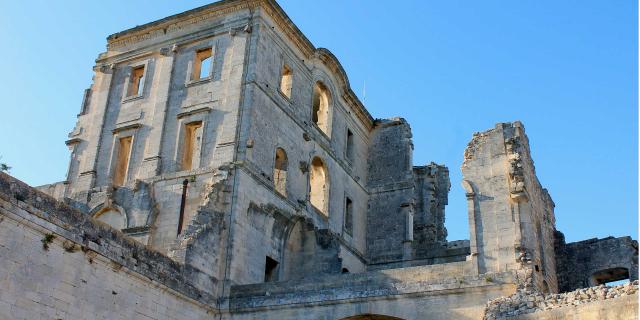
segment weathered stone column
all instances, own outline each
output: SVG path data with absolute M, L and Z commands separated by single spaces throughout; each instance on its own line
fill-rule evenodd
M 414 239 L 413 228 L 414 216 L 413 203 L 403 203 L 400 208 L 400 212 L 405 218 L 405 233 L 403 243 L 403 261 L 412 260 L 413 256 L 412 249 L 412 244 Z

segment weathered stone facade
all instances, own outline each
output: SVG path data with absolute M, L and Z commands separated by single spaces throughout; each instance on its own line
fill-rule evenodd
M 76 126 L 70 134 L 71 159 L 66 181 L 33 189 L 6 175 L 0 174 L 0 236 L 1 272 L 0 315 L 10 318 L 55 317 L 88 320 L 94 313 L 110 319 L 150 318 L 291 319 L 482 319 L 487 301 L 524 291 L 554 293 L 592 284 L 565 277 L 575 269 L 606 283 L 600 272 L 615 271 L 635 280 L 637 269 L 637 243 L 630 239 L 601 245 L 618 253 L 602 264 L 593 256 L 588 266 L 582 265 L 588 252 L 579 244 L 565 244 L 555 226 L 554 203 L 537 178 L 522 123 L 501 123 L 491 130 L 475 134 L 464 154 L 463 174 L 469 212 L 470 240 L 448 241 L 444 222 L 450 184 L 448 167 L 433 163 L 414 167 L 411 127 L 403 118 L 374 119 L 353 93 L 342 66 L 329 50 L 314 47 L 273 0 L 225 0 L 108 36 L 107 50 L 96 59 L 94 82 L 85 94 Z M 28 276 L 15 271 L 28 269 Z

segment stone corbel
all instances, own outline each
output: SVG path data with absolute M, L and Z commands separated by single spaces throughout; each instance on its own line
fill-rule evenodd
M 164 47 L 160 49 L 159 52 L 162 56 L 168 56 L 172 54 L 173 52 L 170 48 L 166 47 Z
M 110 65 L 102 64 L 104 65 L 96 66 L 94 69 L 95 72 L 99 72 L 107 74 L 109 74 L 113 73 L 116 67 L 115 68 L 115 64 L 108 64 Z

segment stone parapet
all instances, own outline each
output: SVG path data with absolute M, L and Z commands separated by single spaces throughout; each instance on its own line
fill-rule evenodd
M 115 265 L 125 268 L 134 273 L 157 282 L 201 303 L 212 305 L 216 302 L 215 296 L 218 280 L 191 266 L 178 263 L 163 255 L 141 244 L 108 225 L 95 220 L 88 215 L 35 189 L 16 179 L 4 173 L 0 173 L 0 214 L 5 215 L 17 215 L 15 219 L 22 219 L 36 223 L 41 222 L 47 226 L 49 234 L 48 238 L 53 239 L 57 237 L 67 239 L 67 244 L 65 248 L 77 247 L 86 253 L 93 255 L 98 254 L 109 260 Z

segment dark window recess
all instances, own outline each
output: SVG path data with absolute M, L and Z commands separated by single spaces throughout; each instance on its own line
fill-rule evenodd
M 346 147 L 345 154 L 346 152 L 346 157 L 348 161 L 353 162 L 354 160 L 354 144 L 353 140 L 354 140 L 353 134 L 351 130 L 347 129 L 347 134 Z
M 349 273 L 349 270 L 346 268 L 342 268 L 342 273 L 344 274 Z
M 344 228 L 347 234 L 352 235 L 353 235 L 353 206 L 352 201 L 351 199 L 347 197 L 345 203 L 345 215 Z
M 267 282 L 272 282 L 277 281 L 277 272 L 278 262 L 270 257 L 268 256 L 266 257 L 265 268 L 265 277 L 264 281 Z

